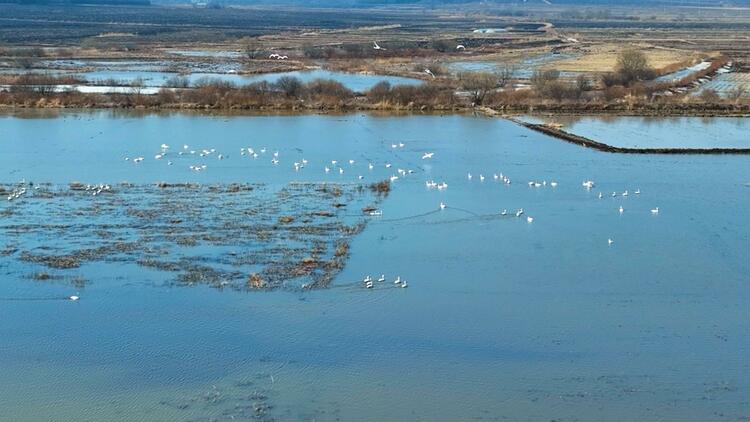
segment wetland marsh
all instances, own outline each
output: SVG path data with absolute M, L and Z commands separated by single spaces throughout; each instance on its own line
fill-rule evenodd
M 634 155 L 607 154 L 561 142 L 501 119 L 466 115 L 234 115 L 38 110 L 4 114 L 0 118 L 0 179 L 4 193 L 27 192 L 0 204 L 0 331 L 4 381 L 0 383 L 0 419 L 20 421 L 55 420 L 465 420 L 469 419 L 624 420 L 737 420 L 750 416 L 746 329 L 749 267 L 743 253 L 750 241 L 748 156 Z M 329 259 L 342 239 L 348 244 L 346 256 L 327 283 L 314 290 L 300 287 L 314 278 L 309 274 L 286 278 L 273 289 L 246 288 L 249 275 L 264 273 L 258 262 L 286 254 L 295 263 L 318 251 L 322 261 Z M 75 255 L 75 250 L 94 250 L 119 238 L 131 247 L 59 269 L 31 257 Z M 184 282 L 184 267 L 169 272 L 174 264 L 213 267 L 217 282 Z M 676 142 L 693 123 L 657 132 L 636 127 L 660 145 Z M 378 197 L 369 185 L 391 179 L 388 196 Z M 365 289 L 364 276 L 388 278 Z M 397 276 L 409 281 L 409 289 L 393 288 Z M 521 207 L 534 222 L 512 215 Z M 63 299 L 74 293 L 81 297 L 76 303 Z M 432 188 L 431 181 L 448 185 L 443 189 Z M 49 280 L 32 277 L 46 270 Z M 368 215 L 372 206 L 383 215 Z

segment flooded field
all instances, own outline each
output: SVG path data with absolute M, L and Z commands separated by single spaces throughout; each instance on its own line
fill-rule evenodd
M 447 67 L 452 73 L 469 72 L 487 72 L 500 73 L 504 71 L 508 68 L 513 70 L 513 77 L 518 78 L 530 78 L 536 70 L 544 66 L 553 64 L 555 62 L 574 58 L 575 54 L 561 53 L 558 54 L 549 53 L 528 57 L 516 62 L 503 63 L 495 61 L 460 61 L 447 63 Z M 560 75 L 564 77 L 576 76 L 577 72 L 561 72 Z
M 659 82 L 676 82 L 680 80 L 697 72 L 707 69 L 711 66 L 711 62 L 707 61 L 702 61 L 692 66 L 687 67 L 671 73 L 657 77 L 654 81 Z
M 540 116 L 528 116 L 523 119 L 533 123 L 551 123 L 562 124 L 564 131 L 600 142 L 611 146 L 627 148 L 695 148 L 699 149 L 720 148 L 750 148 L 750 119 L 733 117 L 644 117 L 622 116 L 559 116 L 552 118 Z
M 696 95 L 700 95 L 701 92 L 708 89 L 716 91 L 720 96 L 736 98 L 736 97 L 745 98 L 750 97 L 750 73 L 722 73 L 717 75 L 711 80 L 703 84 L 696 94 Z
M 746 324 L 750 267 L 744 256 L 750 237 L 745 217 L 750 213 L 750 163 L 747 156 L 638 156 L 601 153 L 552 139 L 504 120 L 471 116 L 248 116 L 112 112 L 34 111 L 0 116 L 0 234 L 0 341 L 0 419 L 18 421 L 59 420 L 473 420 L 739 420 L 750 417 Z M 348 250 L 328 282 L 305 288 L 323 269 L 297 275 L 298 265 L 278 273 L 268 263 L 300 263 L 317 250 L 318 262 L 330 261 L 343 241 Z M 686 137 L 675 129 L 659 132 L 660 143 L 678 143 Z M 727 132 L 723 122 L 695 120 L 685 126 L 714 125 L 713 132 Z M 272 289 L 256 288 L 253 273 L 277 282 Z M 368 187 L 392 179 L 387 197 Z M 191 267 L 210 267 L 195 278 L 189 277 Z M 374 281 L 372 290 L 362 280 L 369 275 Z
M 190 86 L 215 81 L 229 82 L 241 86 L 263 81 L 271 83 L 278 81 L 281 77 L 295 77 L 304 82 L 308 82 L 318 79 L 331 79 L 339 82 L 348 88 L 356 92 L 363 92 L 368 90 L 379 82 L 386 81 L 394 85 L 418 85 L 423 83 L 422 80 L 403 77 L 350 73 L 330 71 L 321 69 L 252 75 L 245 75 L 234 73 L 212 73 L 208 72 L 180 74 L 175 72 L 131 69 L 127 68 L 84 71 L 57 71 L 43 72 L 35 71 L 35 73 L 48 73 L 54 75 L 73 75 L 81 78 L 91 84 L 109 88 L 106 92 L 119 92 L 118 85 L 136 85 L 146 88 L 145 93 L 158 93 L 158 88 L 174 86 L 171 82 L 182 77 Z M 81 85 L 77 87 L 61 87 L 61 89 L 76 89 L 83 92 L 90 92 L 93 87 Z M 5 72 L 23 73 L 10 70 Z
M 192 57 L 206 57 L 215 58 L 238 59 L 243 57 L 243 53 L 239 51 L 221 50 L 166 50 L 167 53 L 181 56 Z
M 191 86 L 203 82 L 215 80 L 230 82 L 240 86 L 263 81 L 272 83 L 283 77 L 296 77 L 305 83 L 316 79 L 330 79 L 338 81 L 348 88 L 360 92 L 365 91 L 381 81 L 386 81 L 394 85 L 413 85 L 422 84 L 421 80 L 391 76 L 355 74 L 322 70 L 311 70 L 255 75 L 246 75 L 222 73 L 192 73 L 184 75 Z M 168 85 L 169 80 L 173 78 L 178 74 L 167 72 L 143 72 L 121 71 L 97 71 L 81 73 L 80 75 L 90 82 L 95 83 L 103 81 L 114 80 L 126 83 L 131 83 L 141 80 L 146 87 L 160 87 Z
M 221 73 L 238 72 L 242 70 L 243 64 L 237 61 L 217 60 L 203 60 L 187 56 L 180 60 L 88 60 L 79 59 L 59 60 L 44 60 L 40 62 L 40 67 L 50 71 L 65 72 L 119 71 L 140 72 L 167 72 L 174 73 L 178 72 L 193 73 Z M 41 69 L 34 69 L 37 73 L 45 71 Z M 9 69 L 17 73 L 19 69 Z

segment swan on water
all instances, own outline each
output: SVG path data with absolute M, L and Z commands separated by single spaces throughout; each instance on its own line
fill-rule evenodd
M 654 214 L 658 214 L 659 212 L 659 207 L 656 207 L 650 211 L 652 212 L 650 213 Z

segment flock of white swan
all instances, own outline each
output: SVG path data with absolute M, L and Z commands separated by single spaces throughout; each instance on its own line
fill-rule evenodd
M 325 174 L 333 172 L 343 175 L 347 172 L 356 169 L 357 160 L 350 159 L 340 163 L 339 160 L 331 160 L 323 165 L 323 170 Z M 176 153 L 180 156 L 196 156 L 201 158 L 216 157 L 219 161 L 229 157 L 217 152 L 215 148 L 196 150 L 191 148 L 187 145 L 183 145 L 182 150 Z M 488 180 L 510 186 L 512 182 L 509 177 L 501 172 L 492 174 L 491 179 L 480 173 L 475 175 L 470 172 L 466 176 L 469 182 L 477 180 L 482 183 Z M 264 147 L 257 149 L 250 147 L 241 147 L 240 156 L 258 159 L 266 155 L 268 150 Z M 510 212 L 506 208 L 498 213 L 503 216 L 525 217 L 527 222 L 531 224 L 535 221 L 534 217 L 526 214 L 523 208 Z M 412 169 L 402 168 L 396 168 L 394 172 L 388 178 L 392 183 L 416 172 Z M 558 187 L 558 181 L 536 180 L 528 181 L 528 186 L 533 188 Z M 446 181 L 425 180 L 425 187 L 429 190 L 435 189 L 439 191 L 445 190 L 449 187 Z M 162 144 L 159 152 L 153 158 L 160 161 L 169 155 L 170 145 Z M 307 159 L 303 158 L 292 163 L 295 172 L 300 172 L 310 164 Z M 280 164 L 280 151 L 273 151 L 270 162 L 275 166 Z M 190 171 L 201 172 L 208 168 L 207 164 L 189 165 Z M 401 142 L 389 144 L 392 150 L 403 150 L 407 144 Z M 435 152 L 422 152 L 420 160 L 431 160 L 435 156 Z M 583 188 L 590 190 L 594 189 L 595 183 L 591 180 L 582 181 Z M 610 197 L 627 197 L 631 194 L 628 189 L 620 193 L 612 192 Z M 144 157 L 129 158 L 125 157 L 125 161 L 130 161 L 137 165 L 144 161 Z M 367 213 L 374 217 L 383 215 L 382 210 L 374 210 Z M 393 165 L 389 161 L 381 164 L 384 169 L 392 169 Z M 444 210 L 449 207 L 442 200 L 438 206 L 438 210 Z M 375 168 L 375 164 L 367 162 L 367 170 L 372 172 Z M 650 210 L 651 214 L 655 215 L 659 214 L 659 206 Z M 617 211 L 621 214 L 625 213 L 625 208 L 621 204 Z M 366 286 L 372 281 L 368 275 L 364 282 Z M 632 194 L 640 196 L 640 189 L 635 189 Z M 606 195 L 600 191 L 597 196 L 600 200 Z M 357 174 L 357 180 L 363 180 L 365 175 Z M 607 239 L 608 245 L 613 245 L 614 239 Z M 397 284 L 406 287 L 405 283 L 401 285 L 399 277 Z M 168 165 L 173 165 L 173 161 L 169 160 Z
M 162 143 L 153 158 L 156 161 L 166 161 L 167 166 L 173 166 L 178 158 L 189 159 L 200 159 L 203 163 L 186 166 L 192 172 L 201 172 L 207 170 L 209 166 L 204 162 L 209 159 L 224 160 L 229 158 L 228 154 L 218 152 L 215 148 L 195 149 L 186 144 L 176 152 L 172 152 L 172 146 Z M 366 166 L 358 165 L 357 159 L 339 160 L 334 159 L 320 164 L 325 174 L 332 172 L 342 175 L 350 171 L 355 173 L 358 180 L 364 179 L 362 171 L 366 168 L 369 173 L 376 169 L 375 163 L 368 161 Z M 240 156 L 252 160 L 269 160 L 274 167 L 281 164 L 280 152 L 276 150 L 271 153 L 267 148 L 241 147 L 239 151 Z M 487 177 L 482 172 L 475 175 L 470 172 L 466 176 L 467 182 L 512 184 L 510 177 L 500 171 Z M 376 166 L 393 173 L 388 178 L 392 183 L 417 172 L 408 168 L 394 168 L 391 162 L 385 161 Z M 108 184 L 83 185 L 81 189 L 95 196 L 112 189 Z M 533 216 L 527 214 L 522 207 L 514 211 L 501 210 L 498 215 L 507 216 L 523 217 L 530 224 L 535 221 Z M 445 191 L 448 187 L 448 182 L 431 179 L 424 182 L 427 190 Z M 558 188 L 558 181 L 532 180 L 527 182 L 530 188 Z M 371 289 L 378 283 L 386 282 L 384 274 L 375 279 L 368 275 L 362 281 L 365 288 Z M 8 194 L 7 201 L 17 200 L 28 192 L 24 184 Z M 301 172 L 311 164 L 307 159 L 303 158 L 291 163 L 294 172 Z M 424 161 L 434 160 L 435 152 L 420 152 L 414 154 L 414 159 L 420 158 Z M 144 156 L 123 158 L 137 167 L 147 160 Z M 402 152 L 406 146 L 404 142 L 390 143 L 390 150 Z M 395 287 L 406 288 L 409 284 L 399 276 L 392 282 Z M 589 191 L 595 188 L 594 180 L 582 181 L 582 187 Z M 610 197 L 629 197 L 630 189 L 619 192 L 612 192 Z M 377 217 L 384 215 L 382 210 L 368 211 L 369 216 Z M 445 202 L 440 201 L 438 207 L 439 212 L 449 207 Z M 652 215 L 658 215 L 660 211 L 658 206 L 650 210 Z M 618 214 L 626 213 L 623 205 L 619 205 Z M 642 194 L 639 188 L 632 191 L 635 196 Z M 600 191 L 597 196 L 600 200 L 606 195 Z M 607 238 L 608 245 L 614 244 L 614 239 Z M 79 296 L 70 296 L 70 300 L 78 300 Z

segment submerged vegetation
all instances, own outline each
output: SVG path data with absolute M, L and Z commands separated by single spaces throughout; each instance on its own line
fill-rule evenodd
M 325 288 L 345 265 L 350 239 L 364 228 L 365 218 L 347 216 L 345 209 L 376 205 L 380 199 L 361 186 L 336 184 L 292 183 L 275 192 L 264 185 L 232 184 L 227 185 L 163 184 L 141 186 L 122 184 L 94 192 L 77 182 L 65 187 L 39 186 L 6 206 L 14 212 L 3 216 L 3 239 L 13 239 L 15 245 L 5 245 L 4 259 L 18 259 L 36 270 L 28 277 L 40 281 L 66 281 L 75 285 L 86 284 L 76 271 L 93 262 L 117 262 L 175 274 L 172 281 L 178 285 L 206 284 L 212 287 L 238 289 Z M 4 192 L 18 187 L 4 186 Z M 44 247 L 35 243 L 44 239 Z

